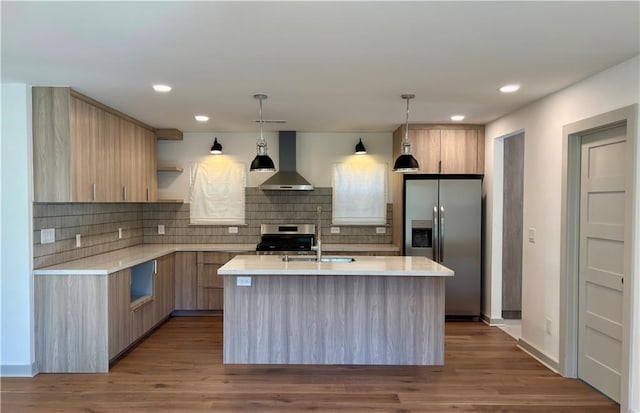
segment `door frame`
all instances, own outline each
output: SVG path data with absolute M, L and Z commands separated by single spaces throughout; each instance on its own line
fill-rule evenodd
M 637 126 L 637 105 L 632 105 L 563 126 L 561 233 L 560 313 L 559 362 L 560 372 L 564 377 L 577 378 L 578 356 L 578 299 L 579 245 L 580 214 L 569 213 L 580 209 L 580 192 L 581 150 L 582 136 L 591 133 L 626 123 L 626 142 L 627 147 L 626 172 L 629 179 L 625 189 L 627 196 L 625 222 L 625 258 L 624 269 L 625 281 L 623 289 L 623 337 L 622 346 L 621 411 L 626 412 L 630 398 L 632 384 L 630 366 L 632 351 L 634 297 L 631 293 L 639 280 L 635 280 L 635 269 L 631 253 L 633 240 L 632 233 L 637 224 L 633 215 L 635 200 L 635 182 Z

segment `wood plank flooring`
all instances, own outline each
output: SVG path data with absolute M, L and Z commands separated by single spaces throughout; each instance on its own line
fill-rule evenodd
M 222 317 L 173 317 L 115 365 L 108 374 L 41 374 L 33 378 L 5 378 L 1 380 L 1 409 L 2 413 L 25 412 L 43 413 L 68 412 L 290 412 L 304 411 L 333 412 L 449 412 L 617 413 L 620 407 L 579 380 L 564 379 L 554 374 L 516 347 L 516 342 L 501 330 L 478 323 L 446 323 L 445 367 L 291 366 L 243 366 L 222 364 Z

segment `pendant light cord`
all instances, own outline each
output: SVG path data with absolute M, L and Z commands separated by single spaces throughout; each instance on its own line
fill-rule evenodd
M 405 127 L 404 142 L 405 144 L 408 143 L 408 136 L 409 116 L 409 102 L 411 98 L 407 96 L 406 101 L 406 120 Z

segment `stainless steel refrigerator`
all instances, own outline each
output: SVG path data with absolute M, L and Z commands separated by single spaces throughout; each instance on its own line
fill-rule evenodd
M 404 206 L 404 254 L 410 256 L 426 256 L 454 270 L 455 276 L 446 280 L 445 314 L 450 318 L 479 318 L 481 310 L 481 241 L 482 199 L 481 177 L 459 178 L 438 178 L 422 177 L 418 175 L 405 175 L 404 186 L 405 201 Z

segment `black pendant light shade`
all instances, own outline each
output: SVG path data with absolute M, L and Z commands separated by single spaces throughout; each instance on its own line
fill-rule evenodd
M 366 149 L 363 143 L 361 137 L 358 143 L 355 147 L 355 154 L 359 154 L 358 155 L 367 153 Z
M 273 160 L 267 155 L 267 143 L 263 135 L 263 124 L 264 122 L 262 116 L 262 101 L 268 97 L 264 94 L 255 94 L 253 98 L 259 100 L 260 114 L 260 136 L 257 142 L 257 154 L 250 166 L 250 171 L 259 172 L 274 172 L 276 169 Z
M 275 171 L 275 167 L 274 163 L 271 158 L 267 155 L 257 155 L 252 162 L 250 166 L 250 170 L 257 172 L 270 172 Z
M 410 154 L 401 154 L 396 160 L 394 164 L 393 170 L 397 172 L 407 172 L 416 171 L 419 169 L 419 165 L 416 159 Z
M 217 136 L 215 139 L 214 137 L 214 142 L 210 150 L 210 153 L 215 155 L 222 154 L 222 146 L 217 140 Z
M 411 146 L 408 139 L 408 135 L 409 103 L 410 99 L 416 98 L 414 94 L 404 94 L 400 96 L 406 100 L 406 120 L 401 153 L 396 160 L 394 164 L 393 171 L 398 172 L 414 172 L 419 170 L 419 165 L 417 161 L 411 153 Z

